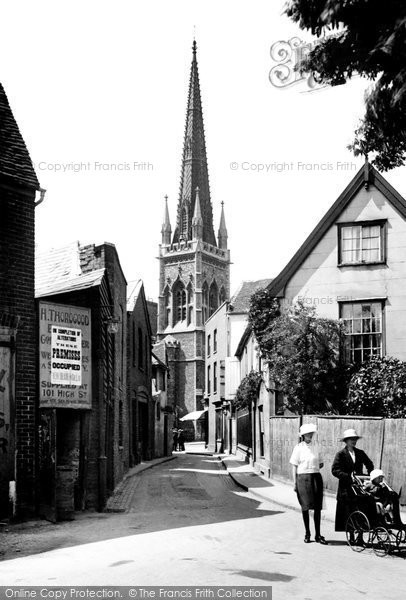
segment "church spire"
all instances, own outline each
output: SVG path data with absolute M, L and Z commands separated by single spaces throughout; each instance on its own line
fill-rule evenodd
M 195 211 L 195 190 L 199 187 L 200 206 L 203 229 L 202 236 L 203 240 L 215 246 L 217 245 L 214 233 L 213 224 L 212 207 L 210 197 L 210 193 L 206 150 L 198 68 L 196 52 L 196 41 L 193 40 L 193 53 L 190 76 L 182 164 L 176 228 L 174 233 L 173 242 L 179 242 L 181 238 L 187 240 L 193 237 L 192 222 Z
M 166 194 L 165 199 L 164 220 L 163 222 L 161 231 L 162 235 L 162 244 L 169 245 L 171 242 L 171 235 L 172 231 L 170 222 L 168 206 L 168 197 Z
M 228 234 L 225 221 L 224 208 L 224 202 L 221 202 L 221 213 L 220 224 L 218 232 L 218 244 L 219 248 L 223 249 L 227 249 L 227 246 Z
M 203 239 L 203 221 L 201 211 L 200 201 L 199 194 L 199 189 L 197 186 L 196 191 L 194 214 L 192 222 L 192 235 L 193 239 Z

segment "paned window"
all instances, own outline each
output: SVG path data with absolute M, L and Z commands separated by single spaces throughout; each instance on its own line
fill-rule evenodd
M 341 303 L 341 317 L 344 323 L 346 339 L 345 350 L 346 362 L 362 363 L 372 356 L 382 356 L 382 303 L 377 301 L 375 302 L 365 302 Z
M 384 223 L 357 224 L 345 225 L 340 226 L 340 249 L 339 264 L 363 264 L 384 262 L 385 258 L 384 253 Z

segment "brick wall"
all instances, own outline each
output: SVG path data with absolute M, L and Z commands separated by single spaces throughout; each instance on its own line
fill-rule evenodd
M 34 211 L 35 191 L 30 192 L 18 187 L 10 187 L 0 181 L 0 312 L 17 315 L 20 319 L 16 337 L 15 360 L 15 416 L 16 486 L 17 490 L 16 503 L 17 516 L 21 518 L 32 515 L 35 511 L 35 483 L 37 379 L 36 358 L 36 319 L 34 293 Z
M 150 459 L 154 457 L 155 449 L 155 403 L 152 398 L 151 388 L 152 368 L 151 362 L 152 340 L 148 308 L 143 287 L 141 287 L 133 308 L 128 314 L 128 332 L 127 336 L 128 360 L 127 382 L 129 403 L 129 420 L 131 424 L 129 433 L 130 451 L 133 465 L 144 459 Z M 147 402 L 147 423 L 142 424 L 140 411 L 136 407 L 136 403 L 142 400 Z M 145 440 L 143 449 L 138 448 L 143 438 Z M 140 351 L 143 359 L 140 361 Z M 140 339 L 142 340 L 140 349 Z
M 114 336 L 115 354 L 113 384 L 114 422 L 113 429 L 114 479 L 113 483 L 114 487 L 119 483 L 129 468 L 129 406 L 127 390 L 126 356 L 127 348 L 127 321 L 126 314 L 127 292 L 127 283 L 120 265 L 118 254 L 114 245 L 106 243 L 95 247 L 94 252 L 95 256 L 101 256 L 102 267 L 107 268 L 108 280 L 113 303 L 112 312 L 113 316 L 120 319 L 117 332 Z

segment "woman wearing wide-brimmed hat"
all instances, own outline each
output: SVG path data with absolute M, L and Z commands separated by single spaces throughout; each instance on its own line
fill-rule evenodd
M 310 532 L 310 525 L 309 510 L 314 510 L 315 541 L 323 545 L 327 544 L 326 540 L 320 533 L 321 514 L 323 499 L 323 481 L 320 473 L 320 469 L 323 465 L 320 451 L 320 447 L 315 437 L 317 430 L 316 425 L 308 423 L 301 426 L 298 433 L 301 437 L 301 442 L 297 444 L 293 450 L 290 460 L 292 467 L 294 486 L 302 511 L 302 515 L 305 528 L 305 535 L 304 542 L 309 544 L 311 535 Z
M 332 467 L 332 474 L 339 479 L 335 522 L 335 531 L 345 531 L 347 518 L 353 509 L 354 497 L 351 486 L 352 482 L 352 473 L 359 475 L 363 474 L 364 465 L 368 474 L 374 469 L 373 463 L 363 450 L 356 448 L 357 441 L 361 438 L 354 429 L 347 429 L 343 434 L 341 440 L 345 443 L 345 447 L 337 453 L 334 459 Z

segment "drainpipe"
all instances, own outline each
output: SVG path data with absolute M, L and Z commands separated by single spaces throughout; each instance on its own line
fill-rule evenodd
M 36 207 L 40 205 L 44 200 L 45 198 L 46 190 L 43 188 L 39 188 L 40 196 L 38 200 L 34 203 L 34 207 Z

